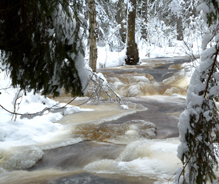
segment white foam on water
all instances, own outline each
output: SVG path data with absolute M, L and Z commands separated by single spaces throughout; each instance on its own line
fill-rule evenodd
M 181 164 L 180 160 L 176 156 L 177 152 L 177 148 L 179 143 L 178 138 L 170 138 L 172 139 L 160 140 L 156 139 L 150 140 L 144 139 L 130 143 L 118 157 L 114 160 L 110 159 L 106 159 L 94 162 L 89 164 L 84 167 L 84 171 L 89 172 L 96 173 L 115 174 L 115 173 L 124 175 L 133 176 L 145 176 L 154 179 L 159 180 L 172 177 L 177 169 Z

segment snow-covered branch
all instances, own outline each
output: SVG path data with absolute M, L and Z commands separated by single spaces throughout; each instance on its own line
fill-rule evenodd
M 97 73 L 93 72 L 90 70 L 91 73 L 90 78 L 91 82 L 92 82 L 91 86 L 90 95 L 89 93 L 90 98 L 92 101 L 92 103 L 97 102 L 97 104 L 100 100 L 102 94 L 104 93 L 110 101 L 117 102 L 121 105 L 123 105 L 123 103 L 122 99 L 112 88 L 108 83 L 106 79 L 105 78 L 102 73 Z
M 178 156 L 181 160 L 184 167 L 178 170 L 176 179 L 176 183 L 185 183 L 200 184 L 205 183 L 210 180 L 212 184 L 216 179 L 214 169 L 218 167 L 218 159 L 217 150 L 214 142 L 218 141 L 219 121 L 218 109 L 217 108 L 215 102 L 219 95 L 218 59 L 219 49 L 218 28 L 213 23 L 209 28 L 209 33 L 204 35 L 202 42 L 202 47 L 204 50 L 201 55 L 201 63 L 196 69 L 191 79 L 189 88 L 187 92 L 187 109 L 180 115 L 178 128 L 179 126 L 180 139 L 181 143 L 178 148 Z M 214 39 L 215 42 L 211 48 L 207 47 L 208 43 Z M 208 7 L 204 2 L 200 8 L 204 11 L 203 7 Z
M 37 116 L 41 116 L 49 113 L 53 113 L 62 112 L 66 110 L 68 105 L 76 99 L 76 97 L 75 97 L 72 99 L 67 103 L 63 106 L 58 106 L 57 104 L 52 106 L 53 107 L 47 107 L 40 111 L 33 113 L 19 113 L 17 112 L 19 108 L 18 109 L 17 105 L 21 105 L 19 104 L 21 103 L 17 104 L 17 100 L 22 97 L 18 94 L 20 94 L 20 90 L 19 92 L 15 97 L 14 107 L 14 111 L 11 111 L 6 108 L 2 105 L 0 103 L 0 106 L 2 109 L 15 116 L 14 121 L 16 121 L 16 117 L 19 115 L 22 117 L 20 117 L 21 119 L 26 118 L 31 119 Z
M 88 69 L 90 73 L 90 79 L 84 87 L 83 92 L 86 93 L 88 87 L 90 84 L 90 89 L 91 93 L 88 93 L 90 99 L 81 104 L 76 105 L 79 106 L 91 101 L 91 103 L 98 103 L 103 95 L 107 96 L 108 99 L 112 102 L 117 102 L 121 105 L 123 105 L 123 102 L 121 97 L 114 91 L 105 78 L 102 73 L 97 73 L 93 72 L 89 67 Z M 13 119 L 13 117 L 15 122 L 18 115 L 21 119 L 26 118 L 31 119 L 37 116 L 42 116 L 49 113 L 54 113 L 61 112 L 65 111 L 68 107 L 67 106 L 74 101 L 77 97 L 72 98 L 70 101 L 63 106 L 61 106 L 57 104 L 50 107 L 46 107 L 42 110 L 37 112 L 31 113 L 19 113 L 18 111 L 23 95 L 22 90 L 19 90 L 15 95 L 14 99 L 12 103 L 14 107 L 14 111 L 9 110 L 2 105 L 0 103 L 0 107 L 9 113 L 13 115 L 12 119 Z M 20 99 L 20 102 L 17 101 Z

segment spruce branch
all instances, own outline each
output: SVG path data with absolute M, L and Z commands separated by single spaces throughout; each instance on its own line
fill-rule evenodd
M 186 161 L 187 162 L 183 164 L 183 169 L 180 174 L 178 178 L 178 184 L 180 179 L 180 178 L 182 175 L 184 176 L 185 171 L 192 158 L 195 156 L 197 161 L 199 160 L 199 159 L 196 152 L 197 143 L 198 141 L 200 146 L 201 145 L 205 147 L 203 147 L 201 148 L 207 152 L 207 154 L 204 158 L 206 157 L 206 159 L 210 158 L 214 160 L 215 163 L 218 163 L 213 152 L 213 156 L 210 152 L 210 149 L 203 144 L 202 143 L 197 137 L 198 131 L 200 130 L 204 132 L 200 132 L 199 135 L 202 135 L 206 133 L 207 132 L 212 131 L 214 126 L 213 123 L 214 122 L 208 122 L 208 127 L 200 127 L 201 120 L 202 122 L 204 118 L 203 112 L 205 111 L 206 100 L 209 98 L 213 98 L 212 99 L 215 97 L 209 97 L 210 80 L 213 78 L 212 76 L 214 72 L 218 61 L 217 60 L 219 49 L 217 48 L 216 47 L 216 52 L 211 56 L 210 57 L 214 59 L 214 62 L 213 62 L 209 71 L 208 76 L 205 82 L 206 83 L 203 96 L 204 99 L 201 105 L 202 112 L 199 113 L 199 117 L 197 122 L 195 123 L 193 122 L 195 125 L 194 129 L 195 127 L 193 138 L 192 150 L 189 154 L 189 156 Z M 212 169 L 211 167 L 207 167 L 211 169 L 209 169 L 208 174 L 211 180 L 212 180 L 212 176 L 214 179 L 214 174 Z M 212 137 L 207 135 L 210 140 L 208 142 L 212 144 Z M 185 183 L 185 179 L 184 177 L 184 181 Z M 188 131 L 187 134 L 189 134 Z M 208 160 L 204 161 L 207 162 L 207 161 Z M 205 177 L 207 176 L 202 176 Z M 205 179 L 200 179 L 203 180 Z

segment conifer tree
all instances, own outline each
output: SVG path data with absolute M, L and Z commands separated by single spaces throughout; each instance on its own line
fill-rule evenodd
M 209 27 L 209 31 L 204 35 L 202 43 L 203 52 L 201 56 L 201 64 L 196 68 L 191 80 L 187 95 L 187 109 L 180 115 L 179 125 L 180 139 L 181 143 L 178 148 L 178 156 L 181 160 L 183 164 L 182 170 L 179 170 L 176 183 L 203 184 L 207 183 L 209 180 L 212 184 L 216 178 L 215 176 L 214 169 L 218 167 L 217 154 L 217 150 L 214 143 L 218 141 L 219 121 L 218 110 L 215 104 L 215 100 L 219 95 L 219 75 L 218 73 L 219 65 L 218 61 L 219 45 L 218 17 L 218 2 L 213 0 L 205 0 L 199 5 L 198 9 L 202 11 L 204 20 L 205 20 Z M 206 45 L 212 40 L 215 39 L 212 47 Z
M 43 95 L 52 94 L 58 97 L 61 88 L 65 88 L 65 92 L 69 92 L 73 95 L 83 95 L 88 77 L 87 71 L 84 68 L 84 63 L 83 59 L 84 51 L 80 29 L 80 23 L 77 9 L 80 1 L 74 1 L 72 5 L 73 8 L 70 8 L 68 0 L 0 0 L 0 49 L 4 52 L 6 57 L 4 63 L 6 67 L 10 72 L 13 86 L 26 90 L 40 91 Z

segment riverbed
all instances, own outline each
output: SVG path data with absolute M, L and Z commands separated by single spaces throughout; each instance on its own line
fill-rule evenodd
M 43 158 L 33 167 L 27 170 L 4 172 L 0 175 L 1 184 L 74 184 L 154 184 L 173 182 L 175 171 L 181 164 L 176 155 L 179 142 L 178 138 L 179 134 L 177 126 L 180 113 L 186 108 L 186 102 L 185 97 L 188 85 L 188 76 L 184 74 L 188 71 L 180 65 L 191 61 L 187 58 L 168 59 L 164 59 L 143 61 L 142 65 L 134 66 L 127 66 L 116 68 L 98 70 L 103 73 L 117 93 L 123 97 L 123 101 L 130 109 L 122 109 L 118 103 L 111 103 L 103 98 L 99 103 L 82 105 L 81 108 L 88 109 L 86 111 L 66 116 L 57 123 L 64 125 L 64 130 L 60 134 L 49 141 L 37 146 L 44 151 Z M 68 102 L 71 98 L 65 95 L 55 99 L 61 102 Z M 80 104 L 88 98 L 78 98 L 71 105 L 76 105 Z

